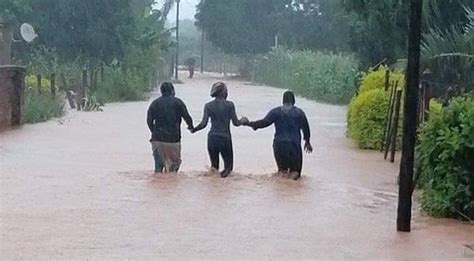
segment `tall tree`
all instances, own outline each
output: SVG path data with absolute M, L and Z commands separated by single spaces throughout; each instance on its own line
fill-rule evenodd
M 284 5 L 280 5 L 275 8 L 274 20 L 277 27 L 280 38 L 280 42 L 288 47 L 298 49 L 320 49 L 337 51 L 342 50 L 348 50 L 349 39 L 348 34 L 349 29 L 347 16 L 344 14 L 340 1 L 328 0 L 293 0 Z
M 406 0 L 362 0 L 358 1 L 346 0 L 342 0 L 344 7 L 350 18 L 350 42 L 351 48 L 359 57 L 364 66 L 370 66 L 384 59 L 388 59 L 389 62 L 394 62 L 399 58 L 406 56 L 406 40 L 408 33 L 408 29 L 406 16 L 407 12 L 407 4 Z
M 221 48 L 225 53 L 244 55 L 268 52 L 273 45 L 277 30 L 272 22 L 272 15 L 277 2 L 282 4 L 283 0 L 249 0 L 233 1 L 207 0 L 198 4 L 198 11 L 196 15 L 197 24 L 200 28 L 205 30 L 207 38 L 217 47 Z
M 357 1 L 349 0 L 341 0 L 344 8 L 350 17 L 349 23 L 350 29 L 350 45 L 352 50 L 357 54 L 364 65 L 369 66 L 378 62 L 386 58 L 390 63 L 406 56 L 408 32 L 408 27 L 406 15 L 408 12 L 408 0 L 361 0 Z M 424 21 L 423 31 L 426 32 L 434 28 L 444 31 L 449 29 L 455 26 L 459 32 L 463 30 L 462 26 L 468 22 L 464 9 L 466 7 L 474 9 L 474 1 L 470 0 L 426 0 L 423 5 Z

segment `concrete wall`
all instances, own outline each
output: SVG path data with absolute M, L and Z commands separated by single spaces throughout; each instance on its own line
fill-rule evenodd
M 0 66 L 0 129 L 5 128 L 12 126 L 16 126 L 21 124 L 22 108 L 24 100 L 24 78 L 26 69 L 25 67 L 11 66 Z

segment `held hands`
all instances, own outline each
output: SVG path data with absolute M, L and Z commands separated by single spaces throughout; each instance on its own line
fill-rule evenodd
M 196 128 L 192 126 L 189 126 L 188 129 L 190 132 L 190 133 L 194 134 L 196 132 Z
M 306 141 L 304 147 L 305 152 L 309 154 L 313 152 L 313 148 L 310 142 L 308 141 Z
M 242 117 L 240 120 L 240 121 L 243 126 L 246 126 L 250 127 L 254 130 L 256 130 L 256 129 L 251 123 L 247 117 Z
M 242 117 L 240 120 L 241 124 L 244 126 L 249 126 L 250 121 L 249 120 L 247 117 Z

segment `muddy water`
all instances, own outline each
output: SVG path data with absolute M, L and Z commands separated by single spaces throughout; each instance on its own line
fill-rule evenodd
M 382 160 L 380 153 L 356 151 L 345 137 L 345 108 L 298 99 L 297 104 L 306 111 L 311 122 L 315 152 L 305 156 L 303 180 L 295 182 L 271 175 L 275 169 L 271 148 L 273 129 L 254 131 L 244 128 L 233 128 L 236 173 L 224 180 L 207 172 L 206 133 L 190 134 L 183 130 L 183 160 L 182 173 L 157 176 L 152 173 L 153 160 L 151 156 L 145 119 L 148 102 L 139 102 L 107 105 L 104 112 L 84 113 L 70 112 L 62 119 L 0 133 L 0 259 L 150 259 L 154 258 L 273 259 L 317 258 L 324 259 L 458 259 L 474 257 L 462 244 L 474 243 L 474 227 L 454 221 L 432 219 L 415 212 L 412 234 L 400 234 L 395 232 L 397 166 Z M 282 90 L 229 81 L 230 99 L 235 102 L 238 114 L 254 119 L 264 116 L 267 111 L 280 103 Z M 208 99 L 209 86 L 216 80 L 208 75 L 177 86 L 177 93 L 187 104 L 197 123 L 200 119 L 203 105 Z

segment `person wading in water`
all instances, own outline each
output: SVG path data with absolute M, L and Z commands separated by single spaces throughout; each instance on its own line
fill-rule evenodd
M 211 129 L 208 135 L 208 151 L 212 168 L 218 171 L 219 169 L 219 155 L 222 156 L 224 163 L 224 170 L 220 173 L 222 178 L 226 177 L 233 171 L 233 151 L 231 134 L 230 129 L 230 120 L 237 127 L 249 122 L 246 116 L 239 120 L 237 116 L 233 102 L 227 100 L 228 92 L 226 85 L 221 82 L 217 82 L 212 87 L 210 95 L 215 99 L 205 105 L 203 117 L 201 123 L 192 131 L 195 132 L 200 131 L 207 126 L 209 118 L 211 118 Z
M 149 107 L 147 114 L 147 124 L 152 134 L 151 141 L 153 154 L 155 161 L 155 173 L 168 172 L 178 172 L 181 162 L 181 122 L 184 118 L 189 130 L 193 130 L 193 122 L 183 101 L 175 97 L 175 93 L 174 86 L 169 82 L 164 82 L 160 88 L 162 96 L 154 100 Z
M 274 155 L 278 168 L 279 172 L 288 174 L 289 178 L 296 180 L 301 177 L 302 163 L 301 132 L 303 132 L 303 138 L 305 141 L 304 148 L 307 153 L 311 153 L 313 150 L 310 140 L 310 130 L 308 121 L 304 112 L 299 108 L 295 106 L 295 96 L 293 92 L 288 91 L 283 94 L 283 105 L 273 109 L 268 113 L 264 119 L 243 124 L 249 126 L 256 130 L 268 127 L 273 124 L 275 125 L 275 134 L 273 144 Z
M 190 57 L 185 60 L 185 65 L 186 65 L 188 69 L 189 75 L 188 77 L 191 79 L 193 78 L 195 69 L 196 60 L 194 58 Z

